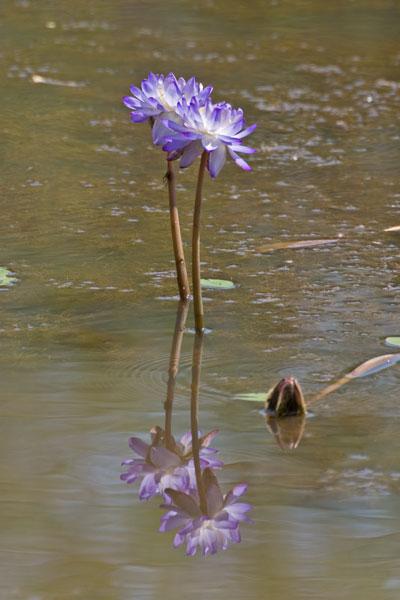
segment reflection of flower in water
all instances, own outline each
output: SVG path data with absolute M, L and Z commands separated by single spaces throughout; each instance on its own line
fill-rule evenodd
M 207 507 L 207 514 L 202 512 L 198 495 L 195 491 L 189 494 L 171 489 L 165 489 L 166 494 L 172 499 L 172 504 L 164 505 L 167 511 L 161 519 L 160 532 L 169 531 L 178 527 L 179 530 L 174 539 L 174 548 L 186 543 L 186 555 L 195 555 L 198 546 L 204 555 L 214 554 L 218 551 L 227 549 L 231 543 L 237 543 L 241 541 L 239 526 L 240 522 L 244 521 L 251 522 L 246 513 L 252 508 L 250 504 L 237 501 L 247 491 L 247 484 L 239 484 L 233 487 L 226 495 L 222 494 L 216 477 L 211 468 L 207 467 L 202 474 Z
M 146 500 L 158 495 L 164 495 L 167 502 L 170 498 L 164 494 L 167 487 L 173 490 L 190 491 L 195 489 L 196 483 L 193 460 L 191 436 L 190 432 L 183 435 L 177 443 L 172 436 L 168 443 L 169 448 L 165 447 L 166 443 L 165 433 L 161 428 L 156 427 L 151 430 L 151 443 L 149 444 L 136 437 L 129 438 L 129 447 L 142 458 L 125 459 L 121 465 L 129 467 L 121 476 L 122 480 L 130 484 L 141 478 L 141 483 L 139 491 L 140 500 Z M 202 469 L 209 467 L 217 468 L 223 466 L 222 462 L 215 457 L 217 450 L 208 446 L 218 432 L 215 430 L 200 438 L 200 461 Z

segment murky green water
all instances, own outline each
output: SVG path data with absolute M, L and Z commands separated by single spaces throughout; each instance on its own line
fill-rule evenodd
M 399 335 L 399 234 L 383 233 L 384 228 L 400 224 L 399 162 L 400 158 L 400 5 L 394 0 L 365 0 L 330 3 L 321 0 L 230 2 L 116 0 L 63 1 L 3 0 L 0 9 L 2 111 L 1 264 L 15 271 L 20 283 L 0 295 L 1 377 L 1 598 L 9 600 L 227 598 L 390 600 L 399 597 L 400 438 L 399 367 L 351 383 L 317 405 L 296 452 L 281 451 L 255 405 L 233 399 L 236 394 L 264 391 L 286 373 L 297 376 L 308 396 L 366 359 L 392 351 L 383 345 L 386 335 Z M 161 155 L 151 148 L 147 126 L 132 126 L 120 98 L 150 70 L 191 74 L 215 85 L 216 97 L 244 107 L 249 121 L 260 123 L 252 141 L 259 149 L 249 176 L 230 163 L 215 183 L 207 180 L 203 235 L 204 276 L 233 279 L 235 290 L 205 292 L 207 325 L 202 376 L 200 421 L 203 429 L 221 428 L 217 445 L 227 466 L 221 476 L 225 486 L 247 480 L 255 525 L 242 527 L 243 542 L 212 558 L 188 558 L 171 547 L 172 534 L 158 534 L 159 502 L 139 503 L 136 490 L 119 482 L 120 461 L 129 455 L 128 436 L 143 435 L 155 424 L 162 424 L 169 353 L 177 306 Z M 177 434 L 187 431 L 192 335 L 186 333 L 176 391 L 174 428 Z M 334 237 L 343 236 L 335 246 L 259 254 L 257 247 L 277 241 Z M 184 236 L 189 241 L 194 169 L 179 175 Z

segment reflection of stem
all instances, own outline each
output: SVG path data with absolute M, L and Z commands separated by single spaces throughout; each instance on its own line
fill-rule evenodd
M 199 497 L 200 507 L 203 514 L 207 515 L 207 502 L 202 478 L 200 460 L 200 447 L 198 433 L 198 399 L 200 383 L 201 367 L 203 340 L 203 334 L 196 334 L 194 342 L 192 365 L 191 403 L 191 426 L 192 446 L 193 458 L 195 470 L 196 480 Z
M 171 449 L 172 443 L 172 412 L 175 388 L 176 378 L 178 371 L 183 337 L 189 305 L 189 303 L 180 301 L 178 305 L 175 327 L 171 348 L 168 376 L 167 393 L 167 397 L 164 404 L 165 414 L 165 443 L 167 448 Z
M 192 268 L 193 288 L 195 327 L 197 333 L 202 333 L 204 326 L 204 315 L 201 291 L 200 272 L 200 225 L 202 194 L 202 188 L 204 177 L 205 168 L 207 163 L 208 155 L 207 151 L 203 151 L 201 158 L 198 175 L 193 220 L 192 249 Z
M 170 220 L 175 262 L 180 299 L 184 301 L 188 299 L 190 291 L 182 241 L 179 217 L 176 200 L 176 189 L 175 184 L 176 178 L 174 168 L 172 162 L 167 160 L 167 169 L 166 178 L 168 186 L 169 202 Z

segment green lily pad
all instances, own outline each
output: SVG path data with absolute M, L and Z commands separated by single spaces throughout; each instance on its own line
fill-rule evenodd
M 238 400 L 252 402 L 264 403 L 266 399 L 266 395 L 265 391 L 260 393 L 247 393 L 239 394 L 235 395 L 235 399 Z
M 385 339 L 386 346 L 387 345 L 389 346 L 400 347 L 400 337 L 389 337 Z
M 203 288 L 212 289 L 219 289 L 223 290 L 232 289 L 236 287 L 234 283 L 234 282 L 228 280 L 214 279 L 201 279 L 201 285 Z
M 0 287 L 9 287 L 16 283 L 18 281 L 8 269 L 4 267 L 0 267 Z

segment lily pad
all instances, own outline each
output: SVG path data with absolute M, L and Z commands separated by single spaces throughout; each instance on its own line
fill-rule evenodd
M 238 400 L 252 402 L 264 403 L 266 399 L 266 393 L 264 392 L 260 392 L 258 393 L 247 393 L 239 394 L 235 395 L 235 399 Z
M 257 251 L 262 253 L 267 252 L 284 249 L 294 249 L 313 248 L 319 246 L 329 245 L 337 243 L 341 239 L 337 238 L 332 239 L 316 239 L 308 240 L 292 241 L 278 242 L 267 245 L 262 246 L 257 248 Z
M 13 276 L 13 273 L 8 270 L 8 269 L 4 267 L 0 267 L 0 287 L 9 287 L 16 283 L 17 279 Z
M 389 346 L 400 347 L 400 337 L 389 337 L 385 339 L 386 346 L 387 345 Z
M 371 359 L 363 363 L 346 375 L 349 378 L 355 378 L 364 377 L 378 372 L 382 370 L 392 366 L 400 361 L 400 353 L 383 355 Z
M 236 287 L 234 283 L 234 282 L 228 280 L 216 279 L 201 279 L 201 285 L 203 288 L 212 289 L 219 289 L 223 290 L 232 289 Z

